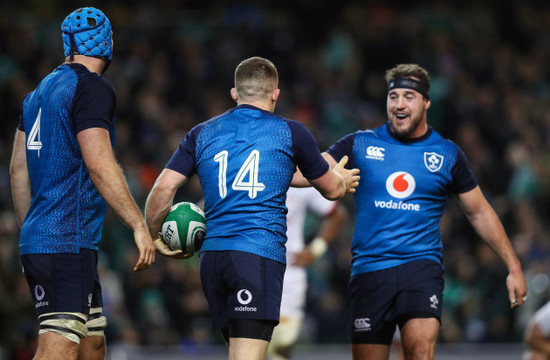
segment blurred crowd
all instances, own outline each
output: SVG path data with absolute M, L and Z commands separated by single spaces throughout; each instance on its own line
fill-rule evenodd
M 505 282 L 506 268 L 480 240 L 454 202 L 450 202 L 442 223 L 446 288 L 440 342 L 518 342 L 529 317 L 550 297 L 550 67 L 550 5 L 544 1 L 478 1 L 412 2 L 407 6 L 397 1 L 251 1 L 229 6 L 225 1 L 90 1 L 106 13 L 114 27 L 114 60 L 105 75 L 117 90 L 117 155 L 137 202 L 142 207 L 155 179 L 184 135 L 195 125 L 234 106 L 229 94 L 235 66 L 245 58 L 256 55 L 270 58 L 279 69 L 282 94 L 275 113 L 304 122 L 317 137 L 322 151 L 348 132 L 378 126 L 386 120 L 384 71 L 398 63 L 418 63 L 430 71 L 432 86 L 428 123 L 463 148 L 489 201 L 497 211 L 522 262 L 529 288 L 527 305 L 511 312 Z M 18 352 L 22 360 L 32 347 L 37 332 L 33 306 L 18 258 L 18 228 L 11 200 L 8 166 L 22 98 L 64 59 L 59 24 L 74 9 L 68 0 L 22 1 L 0 4 L 0 105 L 0 311 L 0 346 Z M 222 343 L 210 329 L 208 308 L 200 286 L 197 259 L 178 261 L 159 257 L 151 269 L 141 273 L 131 272 L 137 256 L 131 233 L 110 211 L 105 222 L 100 260 L 105 312 L 108 318 L 107 340 L 109 344 L 179 345 L 190 351 L 198 345 Z M 310 269 L 310 285 L 303 342 L 347 343 L 346 289 L 351 259 L 349 248 L 354 218 L 350 218 L 345 232 L 332 244 L 328 253 Z M 202 193 L 196 178 L 178 192 L 177 201 L 199 201 Z M 311 217 L 306 234 L 313 235 L 317 220 Z M 342 200 L 353 215 L 351 196 Z

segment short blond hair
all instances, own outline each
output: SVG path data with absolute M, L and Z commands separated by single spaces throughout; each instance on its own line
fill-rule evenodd
M 252 57 L 242 61 L 235 69 L 234 83 L 237 95 L 240 99 L 249 98 L 264 98 L 270 94 L 273 90 L 277 89 L 279 79 L 277 70 L 274 64 L 267 59 L 260 57 Z

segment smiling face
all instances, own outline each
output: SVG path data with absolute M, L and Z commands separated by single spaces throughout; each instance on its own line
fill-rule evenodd
M 412 139 L 423 136 L 428 131 L 427 120 L 427 110 L 430 105 L 430 100 L 426 98 L 421 94 L 414 90 L 406 88 L 395 88 L 389 91 L 387 98 L 387 113 L 392 132 L 398 137 Z

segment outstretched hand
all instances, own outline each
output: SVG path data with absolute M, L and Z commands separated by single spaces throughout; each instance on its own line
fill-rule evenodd
M 346 169 L 345 166 L 349 159 L 347 155 L 342 157 L 340 161 L 334 166 L 333 170 L 338 173 L 343 177 L 346 188 L 346 193 L 354 193 L 359 183 L 360 176 L 358 175 L 360 171 L 358 168 Z

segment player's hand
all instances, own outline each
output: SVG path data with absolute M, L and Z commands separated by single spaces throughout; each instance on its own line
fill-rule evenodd
M 293 259 L 292 264 L 293 265 L 301 267 L 305 267 L 304 268 L 308 266 L 316 259 L 312 252 L 307 248 L 305 248 L 300 252 L 295 254 Z
M 525 279 L 522 271 L 521 270 L 518 272 L 510 272 L 506 280 L 506 284 L 508 289 L 510 304 L 511 302 L 511 308 L 515 308 L 520 306 L 524 304 L 527 299 L 527 287 Z
M 134 237 L 136 245 L 139 251 L 139 258 L 133 270 L 136 271 L 142 271 L 150 268 L 155 259 L 155 246 L 148 231 L 145 227 L 144 230 L 138 230 L 134 231 Z
M 356 187 L 359 185 L 359 181 L 360 177 L 359 175 L 360 170 L 356 168 L 352 169 L 346 169 L 345 166 L 350 158 L 346 155 L 334 166 L 333 170 L 340 174 L 344 178 L 344 182 L 346 187 L 346 193 L 353 193 L 356 191 Z
M 161 237 L 159 236 L 158 238 L 154 240 L 154 244 L 158 252 L 162 254 L 164 256 L 179 259 L 184 259 L 188 258 L 192 256 L 191 254 L 184 254 L 182 250 L 171 250 Z
M 508 290 L 510 303 L 512 309 L 523 305 L 527 299 L 527 287 L 525 279 L 522 271 L 517 272 L 510 272 L 506 279 L 506 283 Z

